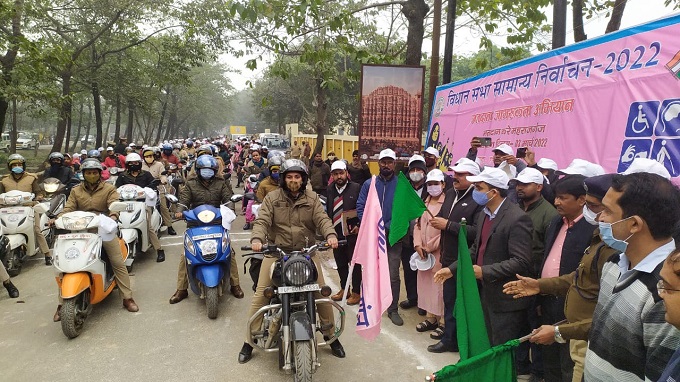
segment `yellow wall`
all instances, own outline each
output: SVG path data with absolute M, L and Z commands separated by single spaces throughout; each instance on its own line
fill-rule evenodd
M 344 159 L 349 162 L 352 160 L 352 153 L 354 150 L 358 150 L 358 136 L 350 136 L 326 135 L 322 152 L 322 157 L 325 159 L 328 152 L 333 150 L 337 158 Z M 299 134 L 292 137 L 291 145 L 296 141 L 300 146 L 302 141 L 306 141 L 313 149 L 316 144 L 316 135 L 308 134 Z M 379 170 L 377 162 L 369 161 L 368 164 L 372 174 L 377 174 Z

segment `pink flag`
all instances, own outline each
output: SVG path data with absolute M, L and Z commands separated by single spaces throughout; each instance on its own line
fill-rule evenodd
M 362 282 L 361 299 L 357 316 L 356 333 L 368 340 L 374 340 L 380 332 L 380 325 L 382 315 L 392 303 L 392 296 L 387 255 L 387 242 L 385 232 L 385 227 L 382 217 L 382 212 L 375 185 L 375 176 L 373 176 L 369 190 L 355 249 L 353 256 L 351 269 L 356 264 L 362 264 Z

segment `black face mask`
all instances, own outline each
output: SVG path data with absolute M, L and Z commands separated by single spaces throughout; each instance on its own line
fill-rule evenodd
M 434 158 L 425 158 L 425 162 L 427 167 L 431 167 L 435 165 L 436 161 L 436 159 Z
M 51 162 L 51 166 L 55 168 L 58 168 L 62 166 L 62 162 L 60 162 L 54 161 L 56 162 Z
M 386 167 L 384 167 L 380 169 L 380 174 L 384 177 L 386 178 L 391 176 L 394 174 L 394 170 L 391 169 Z
M 132 172 L 139 171 L 140 171 L 142 167 L 141 163 L 137 164 L 128 164 L 127 168 Z

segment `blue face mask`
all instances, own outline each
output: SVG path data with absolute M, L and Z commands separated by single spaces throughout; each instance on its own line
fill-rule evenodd
M 492 190 L 486 192 L 486 193 L 473 189 L 472 197 L 475 202 L 479 205 L 483 206 L 487 204 L 490 200 L 488 197 L 488 193 L 492 191 Z
M 620 220 L 612 223 L 599 222 L 600 236 L 605 243 L 611 248 L 621 252 L 625 252 L 627 248 L 628 243 L 626 242 L 634 235 L 632 234 L 623 240 L 618 239 L 613 236 L 612 226 L 618 223 L 626 220 L 631 217 Z
M 210 169 L 202 168 L 204 169 L 200 169 L 199 171 L 201 178 L 206 179 L 212 179 L 215 175 L 215 174 L 214 170 Z
M 272 179 L 276 181 L 279 181 L 279 175 L 281 174 L 277 173 L 272 173 L 271 176 Z
M 21 167 L 15 167 L 11 169 L 12 173 L 17 174 L 22 174 L 24 171 L 25 170 Z

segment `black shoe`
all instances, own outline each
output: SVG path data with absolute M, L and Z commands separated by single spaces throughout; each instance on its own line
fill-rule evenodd
M 399 307 L 400 307 L 403 309 L 409 309 L 417 306 L 417 300 L 404 300 L 399 303 Z
M 253 348 L 250 344 L 246 343 L 244 343 L 244 344 L 240 352 L 239 351 L 238 362 L 241 364 L 247 363 L 252 357 L 252 354 Z
M 437 343 L 429 346 L 427 348 L 428 353 L 429 352 L 435 353 L 454 352 L 458 352 L 459 350 L 457 346 L 448 346 L 443 343 L 441 341 Z
M 398 312 L 395 311 L 393 312 L 388 313 L 388 317 L 392 322 L 394 325 L 399 326 L 403 326 L 404 323 L 402 318 L 401 317 Z
M 427 313 L 426 310 L 419 308 L 418 309 L 418 315 L 422 316 L 426 316 Z
M 339 358 L 345 358 L 346 354 L 343 347 L 339 341 L 339 339 L 336 339 L 335 341 L 330 344 L 330 347 L 333 355 Z M 328 336 L 324 336 L 324 340 L 328 340 Z
M 169 228 L 168 226 L 167 233 L 169 235 L 177 235 L 177 234 L 173 227 L 171 225 Z
M 3 283 L 4 287 L 6 288 L 10 298 L 18 298 L 19 296 L 19 292 L 18 290 L 9 279 L 5 283 Z
M 250 230 L 251 226 L 251 224 L 250 223 L 246 223 L 243 228 L 243 230 Z
M 160 263 L 165 261 L 165 254 L 163 249 L 159 249 L 161 250 L 157 250 L 157 259 L 156 261 Z
M 52 257 L 45 257 L 45 265 L 47 266 L 51 266 L 53 264 L 52 261 Z

